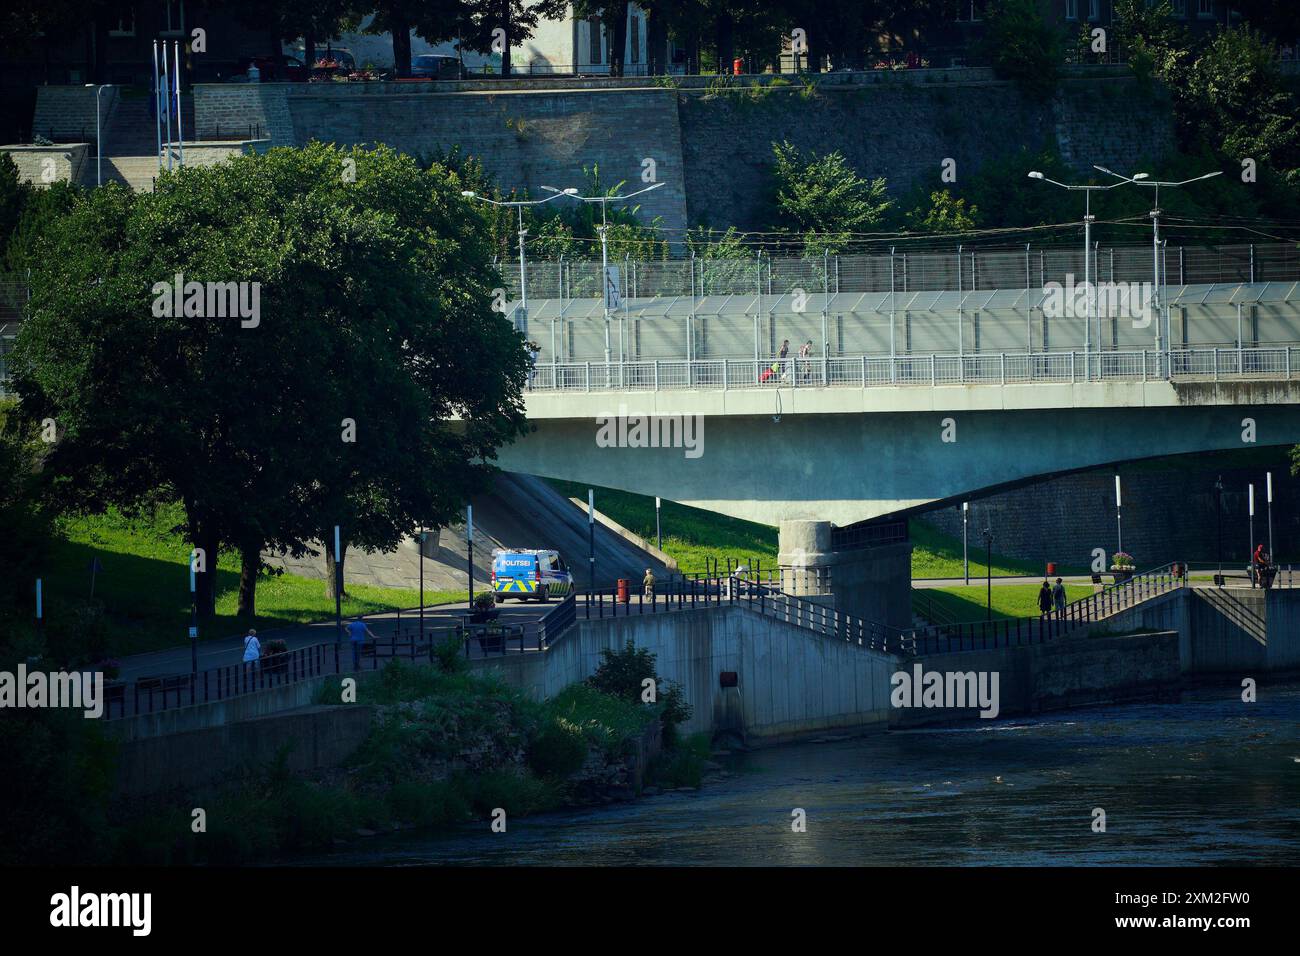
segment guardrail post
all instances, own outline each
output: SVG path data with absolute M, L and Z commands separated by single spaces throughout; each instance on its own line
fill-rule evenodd
M 867 388 L 867 356 L 863 354 L 861 362 L 861 371 L 862 387 Z
M 588 393 L 591 391 L 590 362 L 585 363 L 585 389 Z
M 1219 379 L 1219 348 L 1216 346 L 1213 350 L 1213 362 L 1214 368 L 1213 373 L 1216 383 Z
M 724 391 L 728 389 L 728 361 L 724 358 L 722 361 L 722 387 Z
M 937 385 L 936 370 L 936 362 L 935 364 L 936 357 L 933 352 L 930 357 L 931 375 L 931 383 L 933 388 Z
M 659 390 L 660 382 L 660 378 L 659 359 L 654 359 L 654 386 L 653 390 L 657 392 Z
M 1000 356 L 1001 362 L 1001 385 L 1006 386 L 1006 355 L 1004 351 Z
M 1076 382 L 1075 352 L 1071 350 L 1070 357 L 1070 379 L 1072 385 Z

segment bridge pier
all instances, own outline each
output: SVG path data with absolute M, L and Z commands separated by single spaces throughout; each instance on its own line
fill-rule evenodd
M 911 541 L 859 548 L 835 550 L 832 545 L 832 524 L 828 521 L 784 520 L 779 524 L 778 561 L 781 568 L 783 588 L 786 592 L 854 616 L 900 628 L 911 625 Z

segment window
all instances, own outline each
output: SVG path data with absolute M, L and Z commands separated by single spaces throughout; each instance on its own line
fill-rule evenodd
M 176 36 L 184 35 L 184 11 L 183 0 L 168 0 L 163 5 L 163 11 L 159 30 L 160 34 Z
M 1211 18 L 1214 16 L 1213 9 L 1213 0 L 1198 0 L 1198 17 L 1205 18 Z
M 1078 20 L 1078 0 L 1066 0 L 1065 13 L 1065 18 L 1069 20 Z
M 593 16 L 588 19 L 589 42 L 589 63 L 598 64 L 603 62 L 601 39 L 601 21 L 599 16 Z
M 1100 20 L 1100 0 L 1089 0 L 1089 19 L 1093 21 Z
M 116 22 L 111 24 L 108 33 L 109 36 L 113 36 L 130 37 L 135 35 L 135 22 L 134 9 L 129 14 L 121 17 Z
M 956 18 L 957 22 L 976 22 L 982 19 L 983 7 L 987 0 L 959 0 L 957 7 L 957 13 Z
M 629 54 L 629 62 L 634 63 L 640 63 L 640 19 L 634 15 L 630 17 L 629 32 L 630 49 Z
M 1186 18 L 1187 14 L 1187 0 L 1172 0 L 1172 7 L 1174 15 L 1179 18 Z

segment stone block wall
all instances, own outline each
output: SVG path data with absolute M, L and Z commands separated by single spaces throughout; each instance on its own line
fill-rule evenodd
M 96 128 L 96 88 L 83 86 L 42 86 L 37 89 L 36 105 L 32 125 L 33 135 L 44 136 L 56 142 L 83 140 L 93 141 Z M 108 87 L 99 96 L 99 119 L 101 128 L 106 128 L 118 98 L 118 87 Z

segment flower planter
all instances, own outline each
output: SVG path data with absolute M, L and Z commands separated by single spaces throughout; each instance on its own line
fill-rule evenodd
M 1131 579 L 1135 573 L 1135 569 L 1116 569 L 1112 568 L 1111 573 L 1115 584 L 1123 583 Z

